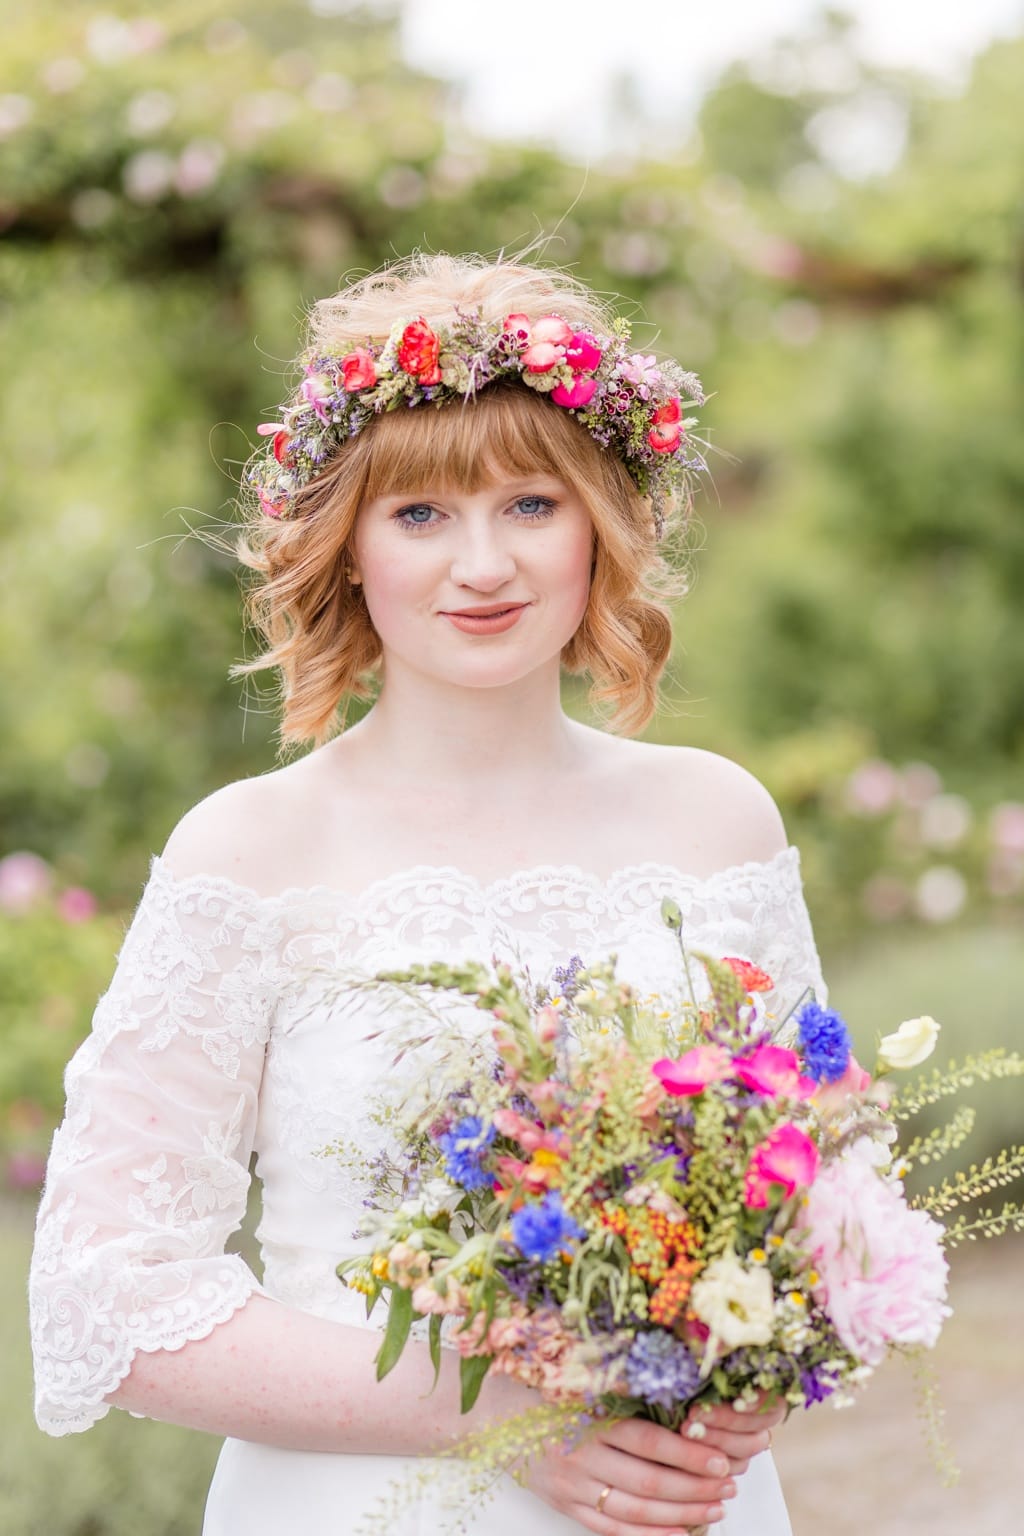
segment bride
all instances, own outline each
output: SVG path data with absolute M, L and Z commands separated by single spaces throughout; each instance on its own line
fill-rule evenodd
M 271 773 L 226 786 L 183 817 L 153 869 L 92 1031 L 67 1070 L 67 1116 L 54 1141 L 32 1263 L 31 1314 L 39 1425 L 53 1435 L 83 1430 L 113 1407 L 226 1436 L 208 1500 L 204 1536 L 354 1533 L 395 1479 L 482 1422 L 521 1411 L 534 1394 L 509 1378 L 489 1379 L 469 1420 L 459 1416 L 457 1355 L 447 1351 L 436 1390 L 426 1343 L 411 1344 L 384 1383 L 374 1381 L 380 1322 L 335 1277 L 337 1262 L 356 1251 L 364 1186 L 321 1150 L 342 1135 L 372 1155 L 382 1136 L 370 1100 L 416 1064 L 394 1065 L 381 1030 L 389 1003 L 361 988 L 327 1006 L 315 994 L 316 967 L 362 975 L 417 959 L 513 959 L 539 980 L 570 959 L 618 956 L 619 974 L 651 991 L 677 986 L 678 954 L 658 915 L 664 895 L 679 901 L 691 944 L 759 962 L 774 976 L 780 1001 L 823 986 L 793 850 L 769 794 L 737 764 L 706 751 L 630 740 L 651 716 L 671 637 L 658 535 L 665 517 L 685 515 L 694 460 L 681 410 L 701 396 L 695 377 L 637 352 L 589 291 L 554 270 L 441 256 L 416 258 L 356 283 L 316 307 L 305 375 L 250 477 L 257 503 L 242 550 L 269 649 L 255 664 L 277 667 L 283 681 L 283 740 L 315 749 Z M 655 1536 L 711 1523 L 732 1536 L 786 1536 L 790 1528 L 768 1447 L 781 1410 L 745 1415 L 716 1407 L 695 1436 L 635 1421 L 603 1428 L 568 1453 L 556 1447 L 530 1465 L 525 1488 L 508 1479 L 470 1525 L 473 1532 Z M 224 1243 L 243 1217 L 253 1151 L 262 1188 L 262 1282 Z M 587 728 L 562 712 L 561 669 L 589 673 L 612 730 Z M 444 1528 L 445 1480 L 437 1475 L 393 1532 Z M 360 723 L 340 731 L 339 705 L 374 695 Z

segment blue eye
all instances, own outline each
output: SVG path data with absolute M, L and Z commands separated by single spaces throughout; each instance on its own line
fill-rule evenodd
M 426 504 L 413 504 L 399 509 L 394 515 L 400 525 L 408 527 L 422 527 L 428 525 L 434 514 L 434 508 Z
M 540 519 L 551 515 L 556 505 L 551 499 L 540 496 L 528 495 L 518 498 L 515 504 L 521 516 L 530 520 Z

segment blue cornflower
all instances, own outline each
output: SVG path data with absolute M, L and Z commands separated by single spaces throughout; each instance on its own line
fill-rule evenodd
M 694 1396 L 700 1385 L 700 1365 L 686 1346 L 666 1330 L 640 1332 L 634 1340 L 625 1361 L 626 1382 L 629 1394 L 669 1410 Z
M 469 1191 L 487 1186 L 491 1177 L 481 1166 L 483 1157 L 494 1139 L 496 1127 L 484 1124 L 479 1116 L 465 1116 L 455 1123 L 449 1131 L 438 1137 L 438 1144 L 445 1155 L 446 1171 L 451 1178 Z
M 585 1232 L 563 1209 L 561 1195 L 558 1191 L 548 1191 L 539 1203 L 526 1204 L 512 1216 L 511 1224 L 514 1241 L 525 1257 L 542 1262 L 550 1261 L 569 1241 L 585 1237 Z
M 851 1051 L 851 1040 L 846 1024 L 837 1013 L 823 1008 L 811 1000 L 798 1012 L 799 1038 L 806 1073 L 819 1081 L 834 1081 L 841 1077 L 846 1069 Z

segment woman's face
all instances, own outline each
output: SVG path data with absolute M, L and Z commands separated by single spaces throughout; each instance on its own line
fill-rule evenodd
M 513 682 L 557 658 L 578 627 L 588 603 L 594 530 L 586 507 L 564 482 L 547 474 L 525 478 L 502 480 L 476 492 L 446 491 L 384 496 L 364 504 L 358 513 L 352 541 L 354 578 L 360 580 L 370 617 L 383 646 L 386 669 L 390 659 L 450 683 L 488 687 Z

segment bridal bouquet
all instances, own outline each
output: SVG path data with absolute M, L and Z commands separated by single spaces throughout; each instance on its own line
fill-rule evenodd
M 569 1440 L 595 1419 L 641 1416 L 677 1429 L 696 1402 L 756 1405 L 766 1395 L 794 1406 L 849 1399 L 890 1351 L 932 1346 L 947 1315 L 945 1247 L 1023 1223 L 1019 1206 L 961 1216 L 944 1229 L 936 1217 L 1016 1176 L 1024 1165 L 1024 1149 L 1014 1149 L 909 1201 L 901 1180 L 908 1169 L 960 1144 L 970 1127 L 972 1112 L 961 1106 L 949 1124 L 898 1146 L 900 1124 L 923 1107 L 975 1080 L 1024 1072 L 1023 1059 L 996 1050 L 892 1092 L 890 1072 L 925 1060 L 939 1030 L 931 1018 L 908 1021 L 882 1043 L 873 1076 L 854 1059 L 845 1022 L 808 995 L 780 1022 L 765 1011 L 772 978 L 744 959 L 688 955 L 679 938 L 691 990 L 685 1005 L 641 998 L 607 965 L 556 972 L 557 992 L 530 992 L 506 967 L 427 965 L 378 977 L 409 992 L 456 990 L 484 1011 L 485 1027 L 471 1038 L 440 1017 L 430 1037 L 435 1068 L 407 1099 L 385 1111 L 393 1151 L 376 1159 L 368 1220 L 369 1252 L 338 1268 L 346 1283 L 366 1295 L 368 1310 L 388 1298 L 378 1377 L 394 1368 L 416 1319 L 424 1319 L 437 1369 L 443 1332 L 461 1356 L 462 1409 L 470 1410 L 488 1373 L 506 1373 L 538 1390 L 541 1408 L 463 1443 L 463 1451 L 491 1469 L 530 1454 L 561 1428 Z M 663 920 L 679 934 L 680 911 L 668 901 Z

